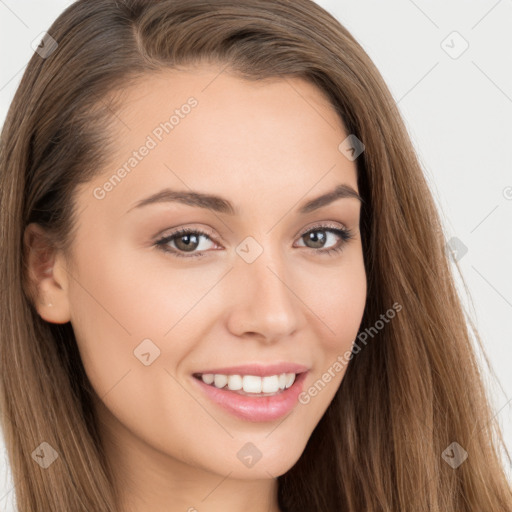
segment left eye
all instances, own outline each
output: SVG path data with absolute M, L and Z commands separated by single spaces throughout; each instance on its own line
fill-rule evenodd
M 209 241 L 213 242 L 209 234 L 197 229 L 185 228 L 175 232 L 156 241 L 155 244 L 159 249 L 178 257 L 199 257 L 204 255 L 203 252 L 194 252 L 201 244 L 199 240 L 203 237 Z M 340 251 L 344 248 L 345 243 L 353 237 L 352 233 L 349 229 L 343 228 L 344 229 L 324 226 L 318 226 L 308 230 L 300 236 L 300 239 L 306 239 L 307 242 L 323 245 L 330 237 L 325 234 L 331 235 L 331 238 L 340 238 L 340 242 L 333 247 L 326 248 L 317 246 L 310 247 L 314 252 L 328 254 Z M 170 242 L 176 245 L 169 248 Z M 205 250 L 204 246 L 201 251 Z

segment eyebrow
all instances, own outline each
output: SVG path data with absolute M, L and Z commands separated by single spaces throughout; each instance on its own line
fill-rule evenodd
M 151 204 L 159 203 L 176 202 L 190 206 L 208 209 L 221 213 L 231 215 L 239 215 L 239 210 L 230 201 L 219 196 L 192 191 L 178 191 L 167 188 L 139 201 L 126 212 Z M 308 201 L 301 205 L 298 211 L 301 214 L 309 213 L 327 205 L 339 199 L 348 198 L 353 198 L 358 199 L 361 203 L 365 203 L 358 192 L 348 185 L 344 184 L 340 184 L 330 191 Z

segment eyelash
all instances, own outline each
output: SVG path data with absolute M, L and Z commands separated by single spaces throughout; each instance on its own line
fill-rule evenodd
M 191 253 L 186 255 L 175 249 L 170 249 L 166 247 L 169 242 L 186 234 L 194 234 L 206 237 L 208 240 L 213 241 L 209 234 L 197 229 L 191 228 L 183 228 L 156 241 L 154 245 L 160 250 L 173 256 L 178 257 L 191 258 L 204 256 L 204 252 Z M 319 231 L 325 231 L 333 233 L 339 236 L 342 240 L 340 243 L 333 247 L 328 249 L 318 249 L 308 248 L 325 255 L 334 255 L 342 250 L 347 242 L 353 238 L 353 233 L 350 229 L 344 228 L 342 229 L 324 225 L 317 225 L 305 232 L 298 238 L 301 238 L 312 232 Z

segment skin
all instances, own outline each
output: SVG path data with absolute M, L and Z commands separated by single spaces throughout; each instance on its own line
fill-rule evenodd
M 213 67 L 203 66 L 146 77 L 126 91 L 126 97 L 114 127 L 117 150 L 95 181 L 79 186 L 76 205 L 80 215 L 72 254 L 35 251 L 45 243 L 37 226 L 28 226 L 25 239 L 30 249 L 29 266 L 37 288 L 37 310 L 45 321 L 57 323 L 71 321 L 87 375 L 98 397 L 97 408 L 102 435 L 124 509 L 133 512 L 277 511 L 277 479 L 294 465 L 342 381 L 345 367 L 307 404 L 299 403 L 287 417 L 271 422 L 246 422 L 219 408 L 194 385 L 192 373 L 214 367 L 249 363 L 296 362 L 311 368 L 303 387 L 306 391 L 353 344 L 362 318 L 366 296 L 366 279 L 359 228 L 360 202 L 355 198 L 342 198 L 306 215 L 297 213 L 299 205 L 345 183 L 357 191 L 356 165 L 337 149 L 348 134 L 322 91 L 299 78 L 248 82 Z M 93 195 L 146 139 L 149 134 L 193 95 L 199 104 L 101 200 Z M 175 202 L 152 204 L 126 212 L 139 200 L 165 188 L 211 193 L 229 199 L 240 212 L 233 216 Z M 155 240 L 184 226 L 207 232 L 211 239 L 200 236 L 190 250 L 204 257 L 177 257 L 154 246 Z M 339 235 L 318 227 L 314 232 L 327 237 L 323 243 L 312 244 L 304 234 L 319 224 L 351 229 L 354 238 L 344 242 Z M 147 366 L 134 356 L 134 350 L 147 337 L 160 349 L 160 356 Z M 249 265 L 235 250 L 247 236 L 252 236 L 264 251 Z M 236 454 L 247 442 L 253 443 L 263 455 L 253 467 L 245 467 Z M 179 237 L 166 245 L 189 255 Z M 342 243 L 342 251 L 323 255 L 320 250 Z

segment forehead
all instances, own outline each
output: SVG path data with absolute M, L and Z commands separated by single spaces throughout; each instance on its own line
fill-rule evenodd
M 123 92 L 120 110 L 116 111 L 113 130 L 114 150 L 108 157 L 108 163 L 94 181 L 86 186 L 89 201 L 94 189 L 106 190 L 105 201 L 99 201 L 99 208 L 126 209 L 140 199 L 164 187 L 199 190 L 226 196 L 235 191 L 245 203 L 253 198 L 276 198 L 285 195 L 298 200 L 317 184 L 315 195 L 340 183 L 350 184 L 357 189 L 356 165 L 342 154 L 338 148 L 347 135 L 341 120 L 323 91 L 301 78 L 289 77 L 251 81 L 240 78 L 214 66 L 203 66 L 180 71 L 168 70 L 142 78 Z

